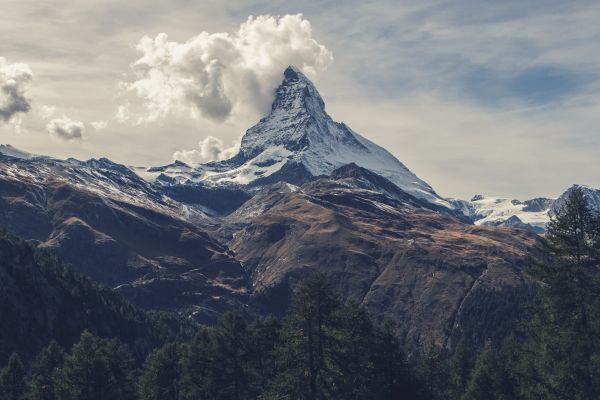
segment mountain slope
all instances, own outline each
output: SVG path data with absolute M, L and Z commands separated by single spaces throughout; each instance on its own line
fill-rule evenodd
M 45 253 L 37 251 L 29 244 L 13 237 L 0 234 L 0 313 L 2 320 L 0 327 L 0 363 L 4 363 L 13 351 L 17 351 L 26 358 L 34 357 L 52 338 L 67 347 L 77 341 L 81 332 L 85 329 L 103 337 L 117 337 L 131 346 L 136 356 L 140 357 L 164 340 L 174 339 L 167 336 L 172 329 L 171 334 L 177 334 L 180 322 L 170 317 L 161 322 L 127 303 L 109 289 L 98 287 L 85 278 L 75 273 L 61 262 Z
M 229 244 L 250 274 L 253 288 L 253 299 L 260 308 L 282 312 L 289 298 L 291 288 L 309 271 L 318 270 L 330 275 L 343 295 L 361 303 L 377 316 L 393 320 L 403 336 L 404 343 L 412 347 L 432 336 L 442 345 L 461 328 L 461 306 L 467 298 L 476 301 L 478 295 L 506 286 L 517 288 L 526 285 L 523 270 L 527 253 L 535 241 L 535 236 L 526 232 L 474 226 L 434 209 L 430 204 L 407 193 L 390 196 L 381 185 L 387 186 L 392 183 L 356 166 L 347 166 L 333 172 L 331 177 L 310 182 L 298 187 L 275 186 L 262 192 L 228 217 L 222 229 L 223 237 L 229 237 Z M 481 335 L 494 335 L 491 331 Z
M 162 194 L 127 168 L 104 159 L 84 162 L 73 160 L 62 161 L 46 158 L 23 159 L 0 157 L 0 225 L 17 234 L 60 256 L 83 273 L 121 292 L 137 304 L 152 308 L 182 311 L 187 314 L 194 314 L 199 320 L 213 320 L 218 313 L 245 301 L 246 277 L 241 265 L 231 257 L 227 248 L 209 235 L 204 227 L 214 222 L 200 210 L 182 204 Z

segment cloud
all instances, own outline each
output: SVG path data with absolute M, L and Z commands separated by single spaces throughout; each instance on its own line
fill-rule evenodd
M 210 161 L 223 160 L 233 157 L 240 150 L 241 136 L 233 142 L 232 146 L 226 148 L 222 140 L 213 136 L 208 136 L 199 142 L 198 149 L 176 151 L 173 155 L 173 159 L 182 161 L 188 164 L 192 164 L 205 163 Z
M 83 123 L 79 121 L 73 120 L 65 116 L 64 117 L 51 120 L 48 124 L 46 128 L 50 135 L 59 140 L 64 141 L 79 141 L 84 139 L 84 134 L 85 128 Z
M 120 105 L 117 107 L 117 111 L 115 115 L 115 119 L 120 123 L 124 123 L 130 120 L 131 116 L 131 113 L 129 104 L 125 105 Z
M 283 70 L 289 65 L 295 65 L 313 77 L 319 72 L 325 70 L 332 61 L 332 53 L 313 38 L 311 24 L 300 14 L 277 17 L 269 15 L 250 17 L 234 33 L 212 33 L 204 32 L 182 43 L 169 41 L 166 33 L 160 33 L 153 39 L 145 35 L 136 46 L 143 56 L 131 65 L 137 79 L 123 86 L 143 99 L 146 111 L 143 121 L 148 122 L 159 120 L 172 113 L 190 112 L 195 116 L 200 115 L 211 120 L 224 121 L 242 104 L 264 111 L 272 100 L 273 91 L 281 80 Z
M 8 64 L 5 58 L 0 57 L 0 122 L 8 122 L 16 115 L 20 113 L 26 113 L 30 111 L 31 107 L 29 100 L 26 97 L 26 91 L 33 77 L 30 67 L 26 64 L 20 63 Z
M 48 119 L 52 117 L 56 112 L 56 106 L 42 105 L 39 110 L 39 114 L 41 118 L 46 119 Z
M 103 120 L 98 120 L 100 121 L 94 121 L 90 122 L 90 124 L 97 132 L 106 128 L 108 124 L 107 122 Z

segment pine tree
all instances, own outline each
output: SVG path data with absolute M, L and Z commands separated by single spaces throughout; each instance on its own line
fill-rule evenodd
M 418 375 L 421 381 L 424 385 L 431 398 L 435 400 L 440 399 L 444 399 L 448 397 L 449 385 L 448 366 L 440 348 L 430 339 L 426 344 L 417 366 Z
M 180 388 L 182 376 L 182 368 L 179 347 L 175 344 L 168 344 L 163 347 L 152 352 L 145 361 L 142 374 L 139 381 L 139 393 L 142 400 L 180 400 Z
M 219 391 L 213 394 L 214 399 L 227 399 L 238 400 L 256 397 L 254 384 L 259 382 L 258 377 L 254 375 L 254 371 L 249 362 L 251 337 L 246 321 L 239 312 L 227 312 L 219 321 L 212 331 L 211 344 L 212 357 L 215 363 L 213 373 L 211 377 L 212 383 Z
M 465 392 L 461 399 L 464 400 L 495 400 L 500 398 L 497 395 L 497 376 L 499 368 L 496 354 L 490 341 L 487 341 L 484 347 L 478 357 L 470 379 Z
M 255 370 L 258 375 L 260 389 L 261 391 L 266 389 L 275 375 L 275 350 L 279 337 L 281 326 L 280 322 L 275 316 L 267 316 L 269 317 L 259 319 L 250 324 L 249 329 L 251 340 L 251 357 L 253 361 Z
M 181 398 L 187 400 L 209 399 L 211 395 L 213 385 L 211 380 L 212 374 L 212 370 L 215 364 L 210 350 L 210 336 L 209 329 L 205 327 L 201 327 L 191 341 L 182 348 L 183 353 L 182 362 L 182 374 L 180 388 Z
M 324 392 L 334 389 L 332 385 L 336 368 L 332 350 L 335 342 L 336 312 L 340 307 L 340 303 L 328 279 L 321 274 L 315 274 L 308 277 L 299 284 L 294 297 L 291 313 L 284 321 L 280 343 L 277 349 L 278 368 L 279 372 L 266 398 L 287 398 L 315 400 L 324 396 Z
M 32 367 L 30 388 L 29 393 L 30 398 L 38 400 L 53 400 L 57 399 L 54 382 L 54 376 L 63 365 L 65 357 L 64 350 L 53 340 L 48 347 L 44 348 L 33 363 Z
M 13 353 L 9 359 L 8 363 L 0 372 L 0 400 L 19 400 L 23 399 L 26 391 L 25 370 L 22 361 L 17 353 Z
M 75 344 L 65 360 L 64 367 L 54 374 L 54 380 L 55 392 L 58 399 L 71 400 L 130 400 L 133 396 L 132 389 L 131 371 L 132 367 L 129 355 L 119 342 L 103 340 L 93 335 L 89 331 L 84 331 L 81 336 L 79 342 Z
M 589 207 L 585 194 L 580 188 L 575 188 L 549 224 L 547 234 L 540 247 L 542 255 L 531 272 L 533 277 L 542 283 L 542 300 L 529 327 L 528 334 L 530 339 L 526 348 L 529 359 L 524 361 L 528 381 L 526 390 L 530 398 L 592 400 L 600 397 L 600 216 Z
M 452 389 L 455 398 L 460 398 L 464 393 L 467 387 L 472 369 L 472 358 L 464 340 L 461 340 L 456 347 L 450 361 L 450 370 Z
M 368 351 L 370 355 L 369 362 L 373 364 L 373 378 L 369 386 L 371 394 L 368 398 L 373 399 L 409 399 L 416 400 L 428 398 L 426 393 L 414 370 L 409 366 L 405 357 L 401 350 L 399 341 L 395 334 L 393 326 L 391 322 L 387 321 L 380 327 L 376 327 L 371 345 Z

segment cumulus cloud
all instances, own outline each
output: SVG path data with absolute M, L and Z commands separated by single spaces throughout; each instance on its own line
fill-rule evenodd
M 176 151 L 173 155 L 173 159 L 182 161 L 188 164 L 192 164 L 205 163 L 210 161 L 223 160 L 233 157 L 240 150 L 241 136 L 229 147 L 226 148 L 222 140 L 213 136 L 208 136 L 199 142 L 197 149 Z
M 100 121 L 94 121 L 90 122 L 90 124 L 97 132 L 106 128 L 108 124 L 107 122 L 103 120 L 98 120 Z
M 15 116 L 20 113 L 27 113 L 32 109 L 29 101 L 26 97 L 26 91 L 32 79 L 33 75 L 30 67 L 26 64 L 20 63 L 8 64 L 5 58 L 0 57 L 0 122 L 9 122 Z
M 139 41 L 136 48 L 143 55 L 131 65 L 137 79 L 123 85 L 127 89 L 135 93 L 143 100 L 146 112 L 142 120 L 146 122 L 155 121 L 173 113 L 190 112 L 217 121 L 223 121 L 233 113 L 240 104 L 246 104 L 250 107 L 258 107 L 262 112 L 272 99 L 274 89 L 281 80 L 283 70 L 289 65 L 294 65 L 313 76 L 327 68 L 332 60 L 332 53 L 314 39 L 310 22 L 300 14 L 277 17 L 269 15 L 250 17 L 233 33 L 213 33 L 203 32 L 183 43 L 169 41 L 167 34 L 161 33 L 154 38 L 146 36 Z
M 62 141 L 79 141 L 84 138 L 84 134 L 85 128 L 83 123 L 79 121 L 73 120 L 65 116 L 61 118 L 53 119 L 48 123 L 47 128 L 48 133 L 55 138 Z

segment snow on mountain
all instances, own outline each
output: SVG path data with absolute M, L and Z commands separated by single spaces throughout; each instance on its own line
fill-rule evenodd
M 0 154 L 5 156 L 22 159 L 30 159 L 36 156 L 27 152 L 18 149 L 9 144 L 0 144 Z
M 343 165 L 354 163 L 388 179 L 405 191 L 417 197 L 438 205 L 454 208 L 451 203 L 437 195 L 429 185 L 420 179 L 390 153 L 352 130 L 346 124 L 334 122 L 326 112 L 324 101 L 311 81 L 295 67 L 290 66 L 285 70 L 283 81 L 276 91 L 271 112 L 246 132 L 242 139 L 239 154 L 228 160 L 209 163 L 184 171 L 179 168 L 149 169 L 145 173 L 155 173 L 148 178 L 165 181 L 167 176 L 178 184 L 247 185 L 257 185 L 265 181 L 272 182 L 280 181 L 299 183 L 311 176 L 329 175 L 333 171 Z
M 106 202 L 110 202 L 117 206 L 122 203 L 151 210 L 183 220 L 201 222 L 206 220 L 207 216 L 200 207 L 194 207 L 182 204 L 165 195 L 161 189 L 141 178 L 129 168 L 123 165 L 115 163 L 105 158 L 82 161 L 72 158 L 65 160 L 60 160 L 48 157 L 30 156 L 26 152 L 14 151 L 19 157 L 11 155 L 5 158 L 0 157 L 0 181 L 10 181 L 22 183 L 27 183 L 40 187 L 51 185 L 68 185 L 80 190 L 100 196 Z M 6 147 L 13 149 L 11 145 L 0 148 L 3 155 Z
M 478 225 L 504 226 L 525 229 L 530 227 L 533 231 L 540 232 L 544 231 L 551 216 L 557 213 L 575 188 L 582 188 L 591 208 L 600 211 L 600 189 L 595 189 L 588 186 L 575 184 L 560 195 L 558 199 L 539 198 L 523 201 L 512 199 L 476 195 L 469 201 L 454 199 L 448 199 L 456 208 Z
M 546 225 L 549 221 L 549 214 L 553 199 L 540 198 L 524 201 L 513 199 L 490 197 L 480 195 L 476 195 L 470 201 L 458 200 L 451 200 L 459 210 L 469 217 L 478 225 L 489 225 L 496 226 L 500 225 L 513 226 L 517 226 L 519 221 L 530 226 L 537 231 L 544 230 Z
M 574 184 L 561 195 L 552 205 L 550 213 L 555 214 L 559 211 L 562 206 L 567 198 L 569 197 L 573 190 L 578 189 L 576 188 L 582 189 L 587 199 L 589 204 L 592 209 L 600 211 L 600 189 L 595 189 L 590 187 L 590 186 L 578 184 Z

